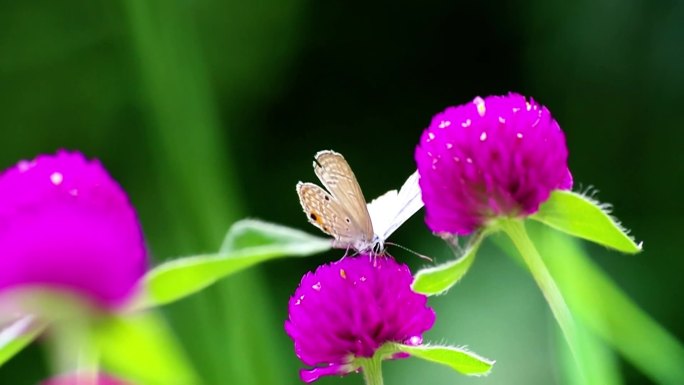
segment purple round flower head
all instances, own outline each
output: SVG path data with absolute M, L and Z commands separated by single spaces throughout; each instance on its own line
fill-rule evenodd
M 86 298 L 103 308 L 111 309 L 122 305 L 131 295 L 136 284 L 146 270 L 146 251 L 140 226 L 135 212 L 123 190 L 110 176 L 98 161 L 88 161 L 79 153 L 61 151 L 54 155 L 42 155 L 31 161 L 22 161 L 0 175 L 0 288 L 0 292 L 23 287 L 44 287 L 65 290 Z
M 567 165 L 568 154 L 564 134 L 546 107 L 517 94 L 512 93 L 506 96 L 491 96 L 484 99 L 478 97 L 468 104 L 448 108 L 434 117 L 430 125 L 423 133 L 415 154 L 419 172 L 422 197 L 426 210 L 426 223 L 433 232 L 466 235 L 483 226 L 490 219 L 501 216 L 517 217 L 535 213 L 553 189 L 571 189 L 573 180 Z
M 434 311 L 427 306 L 427 297 L 412 291 L 410 286 L 413 278 L 407 266 L 397 263 L 392 257 L 372 257 L 367 254 L 356 257 L 350 257 L 318 267 L 316 271 L 305 274 L 289 303 L 289 318 L 285 323 L 285 330 L 294 342 L 295 352 L 304 363 L 315 368 L 309 370 L 303 369 L 300 373 L 303 382 L 312 382 L 325 375 L 344 375 L 359 368 L 353 364 L 354 358 L 370 358 L 384 343 L 393 342 L 415 345 L 422 343 L 422 334 L 431 328 L 435 320 Z

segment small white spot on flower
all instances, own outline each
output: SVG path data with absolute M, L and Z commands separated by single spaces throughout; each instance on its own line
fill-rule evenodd
M 23 160 L 19 162 L 18 162 L 17 166 L 20 172 L 24 172 L 28 170 L 34 166 L 35 164 L 35 162 L 33 161 L 29 161 Z
M 498 121 L 500 122 L 498 123 L 505 124 L 506 120 L 504 117 L 499 116 Z
M 460 158 L 458 157 L 454 157 L 453 160 L 457 163 L 461 162 L 460 161 Z
M 411 336 L 406 342 L 407 345 L 417 346 L 421 344 L 423 340 L 420 336 Z
M 480 97 L 479 96 L 475 98 L 473 102 L 476 106 L 478 114 L 482 117 L 485 115 L 486 111 L 485 101 Z
M 440 128 L 445 128 L 450 126 L 451 125 L 451 121 L 441 121 L 438 126 Z
M 516 112 L 520 111 L 520 108 L 516 107 L 513 107 L 512 109 L 513 113 L 518 113 Z
M 312 289 L 317 290 L 315 291 L 320 291 L 321 287 L 321 283 L 319 282 L 318 282 L 313 285 L 312 284 Z
M 453 148 L 453 144 L 451 143 L 446 143 L 446 148 L 449 149 Z
M 63 175 L 59 172 L 55 172 L 51 174 L 50 177 L 51 182 L 55 185 L 60 185 L 63 181 Z
M 362 276 L 358 279 L 362 282 L 364 282 L 368 279 L 364 276 Z
M 520 132 L 519 131 L 516 135 L 516 136 L 518 139 L 522 139 L 523 138 L 523 134 Z
M 532 105 L 528 102 L 526 102 L 526 110 L 529 111 L 532 109 Z
M 483 131 L 480 136 L 480 141 L 485 141 L 487 138 L 487 133 Z
M 76 189 L 70 189 L 68 193 L 72 196 L 78 196 L 78 190 Z
M 433 132 L 429 132 L 428 135 L 428 141 L 434 140 L 435 138 L 435 136 Z
M 467 163 L 472 164 L 473 162 L 472 158 L 468 157 L 467 156 L 466 161 Z
M 464 128 L 469 127 L 471 124 L 472 123 L 470 119 L 466 119 L 462 124 L 461 122 L 461 126 Z

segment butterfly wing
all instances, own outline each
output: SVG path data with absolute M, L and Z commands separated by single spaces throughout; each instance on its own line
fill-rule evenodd
M 345 208 L 331 195 L 319 186 L 312 183 L 307 183 L 299 182 L 296 187 L 300 202 L 309 222 L 325 233 L 335 238 L 334 246 L 344 248 L 354 246 L 357 240 L 364 236 L 357 227 L 353 225 L 351 217 Z
M 324 186 L 330 193 L 334 201 L 338 202 L 349 216 L 351 222 L 352 228 L 358 237 L 356 238 L 357 244 L 369 243 L 372 241 L 374 233 L 370 215 L 367 208 L 364 196 L 354 174 L 349 165 L 341 154 L 327 150 L 318 152 L 315 157 L 314 164 L 314 169 L 316 174 Z
M 423 207 L 421 192 L 418 181 L 418 172 L 416 171 L 408 178 L 399 191 L 395 190 L 391 190 L 377 198 L 368 204 L 368 208 L 372 221 L 374 231 L 380 240 L 384 241 L 400 226 L 414 214 Z

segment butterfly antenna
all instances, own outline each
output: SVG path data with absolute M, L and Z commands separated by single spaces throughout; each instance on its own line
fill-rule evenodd
M 348 247 L 347 247 L 344 254 L 340 260 L 340 261 L 345 259 L 349 254 L 349 252 L 350 248 Z
M 432 258 L 416 252 L 413 250 L 398 244 L 391 242 L 385 242 L 386 245 L 389 245 L 398 247 L 415 255 L 422 259 L 424 259 L 431 262 L 433 261 Z
M 351 246 L 347 246 L 345 250 L 345 254 L 343 256 L 340 260 L 342 260 L 347 257 L 349 256 L 354 257 L 360 254 L 357 250 L 352 248 Z M 350 250 L 353 250 L 353 254 L 352 252 L 350 256 Z

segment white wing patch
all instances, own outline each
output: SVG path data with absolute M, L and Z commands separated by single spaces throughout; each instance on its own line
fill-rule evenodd
M 421 192 L 418 181 L 418 170 L 408 178 L 399 191 L 395 190 L 391 190 L 370 202 L 367 206 L 371 219 L 374 233 L 382 243 L 399 227 L 414 214 L 423 207 L 423 202 L 421 196 Z

